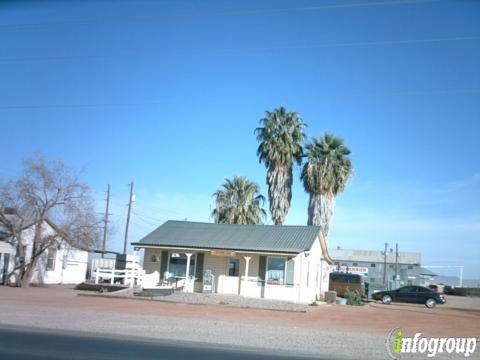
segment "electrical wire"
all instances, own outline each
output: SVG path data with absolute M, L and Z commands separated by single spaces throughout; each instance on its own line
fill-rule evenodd
M 349 97 L 391 97 L 404 96 L 408 97 L 421 96 L 431 96 L 454 95 L 458 96 L 463 95 L 476 95 L 480 94 L 480 89 L 444 89 L 440 90 L 409 90 L 411 91 L 375 92 L 339 93 L 326 95 L 325 97 L 331 97 L 331 96 L 344 98 Z M 29 110 L 75 108 L 81 108 L 128 107 L 134 107 L 157 106 L 166 103 L 160 102 L 145 102 L 141 103 L 115 103 L 103 104 L 99 103 L 95 104 L 68 104 L 46 105 L 24 105 L 20 104 L 16 105 L 0 105 L 0 110 Z M 323 96 L 318 96 L 313 99 L 319 99 Z
M 0 25 L 0 31 L 34 30 L 63 27 L 105 26 L 112 25 L 133 24 L 157 22 L 172 20 L 183 20 L 209 18 L 232 17 L 276 14 L 296 12 L 302 12 L 349 9 L 357 9 L 374 7 L 391 6 L 435 3 L 443 0 L 393 0 L 391 1 L 380 1 L 361 3 L 337 4 L 297 7 L 262 9 L 257 9 L 221 12 L 208 12 L 179 15 L 164 15 L 136 17 L 117 17 L 98 19 L 85 20 L 57 21 Z
M 157 54 L 163 56 L 177 54 L 227 54 L 269 52 L 296 50 L 306 50 L 336 48 L 363 47 L 376 47 L 396 45 L 422 44 L 431 43 L 459 42 L 474 41 L 480 40 L 480 36 L 476 35 L 474 36 L 440 37 L 436 38 L 412 39 L 386 40 L 372 41 L 350 42 L 295 45 L 279 46 L 241 48 L 219 49 L 169 49 L 161 51 Z M 49 61 L 76 60 L 88 60 L 111 59 L 122 58 L 126 59 L 133 58 L 151 58 L 156 55 L 150 54 L 129 54 L 113 53 L 111 54 L 86 54 L 64 55 L 38 56 L 12 57 L 0 58 L 0 62 L 16 62 Z

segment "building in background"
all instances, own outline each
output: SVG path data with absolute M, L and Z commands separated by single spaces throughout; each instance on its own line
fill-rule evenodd
M 33 274 L 31 283 L 38 284 L 77 284 L 85 281 L 87 272 L 88 258 L 88 251 L 77 246 L 61 236 L 61 239 L 56 246 L 51 246 L 40 255 Z M 7 233 L 2 231 L 3 235 L 0 238 L 0 284 L 13 283 L 17 281 L 18 272 L 14 268 L 16 262 L 21 261 L 29 262 L 31 257 L 35 230 L 35 226 L 32 226 L 24 230 L 22 234 L 22 244 L 25 248 L 25 259 L 20 259 L 16 247 L 12 246 L 8 241 Z M 45 220 L 42 225 L 42 232 L 47 236 L 58 232 L 57 228 L 52 222 Z
M 405 285 L 418 285 L 427 286 L 435 282 L 435 278 L 437 274 L 421 266 L 421 254 L 416 252 L 398 252 L 398 258 L 396 252 L 392 249 L 388 250 L 386 254 L 386 272 L 385 269 L 385 255 L 384 251 L 367 250 L 354 250 L 335 248 L 337 249 L 329 249 L 330 256 L 334 262 L 333 270 L 358 273 L 364 275 L 365 281 L 372 285 L 386 286 L 389 288 L 395 288 Z

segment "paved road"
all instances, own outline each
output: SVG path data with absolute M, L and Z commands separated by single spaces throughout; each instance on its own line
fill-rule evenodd
M 26 328 L 1 326 L 0 331 L 0 359 L 18 360 L 33 359 L 113 359 L 117 360 L 128 359 L 189 359 L 204 360 L 227 359 L 231 360 L 242 359 L 257 359 L 262 360 L 285 359 L 309 359 L 305 357 L 294 357 L 290 355 L 270 353 L 264 353 L 247 349 L 235 349 L 224 347 L 204 346 L 192 343 L 168 342 L 156 340 L 132 339 L 126 339 L 118 337 L 96 337 L 73 333 L 47 330 L 33 330 Z
M 40 341 L 21 342 L 21 346 L 3 346 L 0 337 L 0 360 L 24 358 L 29 354 L 34 358 L 75 358 L 76 346 L 62 345 L 65 353 L 56 356 L 54 351 L 61 351 L 55 343 L 46 347 L 34 347 L 35 344 L 49 344 L 49 338 L 55 339 L 58 335 L 89 335 L 95 340 L 104 335 L 121 344 L 109 346 L 104 350 L 101 344 L 93 350 L 100 351 L 94 358 L 125 358 L 147 357 L 151 352 L 151 358 L 162 359 L 158 354 L 171 354 L 184 348 L 191 351 L 182 355 L 175 354 L 175 359 L 186 358 L 193 354 L 208 358 L 215 358 L 209 353 L 205 355 L 204 351 L 221 351 L 217 358 L 239 358 L 224 352 L 232 351 L 242 357 L 263 358 L 303 354 L 331 359 L 367 360 L 386 360 L 385 340 L 387 332 L 398 327 L 410 334 L 420 331 L 426 336 L 469 337 L 480 335 L 480 310 L 460 310 L 441 307 L 431 310 L 422 305 L 397 304 L 388 306 L 376 303 L 361 307 L 337 306 L 321 306 L 310 309 L 305 313 L 233 308 L 220 306 L 179 304 L 131 299 L 117 299 L 77 296 L 78 292 L 66 287 L 26 288 L 28 289 L 0 287 L 0 329 L 8 329 L 19 324 L 29 329 L 43 328 L 42 332 L 53 331 L 52 335 Z M 127 343 L 135 349 L 135 355 L 122 348 L 118 357 L 107 353 Z M 74 342 L 88 345 L 90 341 L 77 338 Z M 91 350 L 91 346 L 80 346 L 83 352 Z M 256 349 L 249 352 L 234 350 L 247 348 Z M 79 358 L 88 359 L 93 357 L 83 353 Z M 19 340 L 13 339 L 11 344 L 19 344 Z M 475 358 L 480 359 L 479 351 Z

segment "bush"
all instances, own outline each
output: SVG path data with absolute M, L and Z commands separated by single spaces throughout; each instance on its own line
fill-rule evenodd
M 358 293 L 358 291 L 347 290 L 344 296 L 347 301 L 347 305 L 352 305 L 354 306 L 363 305 L 363 300 L 361 294 Z

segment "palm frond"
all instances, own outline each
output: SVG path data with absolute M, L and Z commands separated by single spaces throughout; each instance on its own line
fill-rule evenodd
M 260 126 L 255 130 L 256 138 L 259 143 L 257 154 L 259 161 L 264 163 L 267 168 L 267 181 L 270 207 L 270 211 L 275 224 L 282 224 L 284 221 L 289 209 L 291 200 L 292 170 L 293 163 L 301 164 L 303 155 L 303 144 L 306 136 L 304 132 L 306 125 L 300 117 L 298 113 L 292 112 L 288 112 L 283 106 L 270 112 L 266 110 L 265 117 L 260 120 Z
M 244 177 L 235 176 L 233 179 L 225 179 L 224 184 L 222 184 L 220 189 L 216 191 L 213 195 L 215 197 L 216 207 L 211 213 L 217 223 L 244 224 L 259 224 L 266 218 L 266 213 L 263 207 L 265 200 L 265 196 L 261 195 L 259 186 L 255 183 L 250 181 Z

